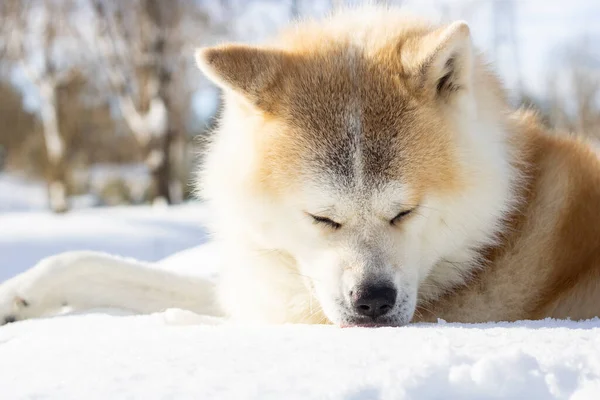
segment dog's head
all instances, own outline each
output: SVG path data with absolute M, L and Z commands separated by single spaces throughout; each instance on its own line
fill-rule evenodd
M 431 298 L 462 282 L 473 266 L 473 250 L 490 241 L 509 202 L 511 170 L 503 134 L 504 99 L 498 82 L 484 67 L 472 50 L 468 26 L 462 21 L 439 27 L 428 26 L 393 10 L 352 11 L 320 24 L 306 23 L 295 27 L 270 46 L 225 45 L 198 50 L 197 61 L 204 73 L 225 90 L 224 115 L 205 170 L 205 192 L 217 209 L 222 229 L 248 236 L 262 248 L 283 251 L 294 259 L 301 275 L 309 277 L 309 283 L 329 320 L 340 325 L 401 325 L 410 322 L 419 300 Z

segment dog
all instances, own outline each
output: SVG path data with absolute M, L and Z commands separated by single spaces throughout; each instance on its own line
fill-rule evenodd
M 195 57 L 202 72 L 222 89 L 225 107 L 198 176 L 199 192 L 214 216 L 209 227 L 215 242 L 223 247 L 220 277 L 216 288 L 209 282 L 150 269 L 134 261 L 91 252 L 75 252 L 56 255 L 0 286 L 0 315 L 6 322 L 52 314 L 64 304 L 81 309 L 112 306 L 144 313 L 174 307 L 245 322 L 327 324 L 343 326 L 400 326 L 413 322 L 477 322 L 556 318 L 586 319 L 600 316 L 600 167 L 597 155 L 583 140 L 548 133 L 532 111 L 511 109 L 502 84 L 473 45 L 468 25 L 461 21 L 438 26 L 394 8 L 372 6 L 339 12 L 327 19 L 298 22 L 261 46 L 228 44 L 199 49 Z

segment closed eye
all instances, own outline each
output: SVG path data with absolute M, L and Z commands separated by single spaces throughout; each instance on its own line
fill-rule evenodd
M 312 218 L 315 223 L 319 224 L 323 224 L 328 226 L 336 230 L 340 228 L 341 228 L 342 225 L 326 217 L 319 216 L 308 213 L 308 215 Z
M 404 210 L 398 213 L 394 218 L 390 220 L 390 224 L 394 225 L 395 224 L 399 222 L 404 218 L 410 214 L 412 213 L 415 208 L 412 209 Z

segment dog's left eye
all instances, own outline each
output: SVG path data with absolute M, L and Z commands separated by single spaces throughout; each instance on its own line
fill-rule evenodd
M 410 209 L 402 211 L 401 212 L 397 214 L 394 218 L 390 220 L 390 224 L 392 224 L 393 225 L 397 223 L 412 212 L 415 209 Z
M 316 223 L 324 224 L 327 225 L 332 228 L 338 230 L 341 226 L 341 224 L 334 221 L 326 217 L 319 216 L 311 214 L 308 214 L 313 220 Z

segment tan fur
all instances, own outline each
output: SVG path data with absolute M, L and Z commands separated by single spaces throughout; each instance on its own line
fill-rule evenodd
M 438 302 L 425 305 L 418 320 L 433 320 L 440 318 L 449 321 L 476 322 L 553 318 L 589 319 L 600 315 L 600 228 L 598 213 L 600 206 L 600 163 L 597 156 L 586 142 L 568 137 L 550 136 L 532 114 L 517 114 L 513 133 L 516 149 L 521 155 L 521 167 L 524 178 L 521 189 L 525 198 L 519 209 L 515 211 L 505 229 L 501 244 L 487 250 L 486 267 L 464 287 L 456 288 Z
M 231 191 L 256 200 L 267 207 L 291 200 L 321 168 L 339 169 L 339 175 L 348 174 L 354 179 L 399 180 L 410 183 L 411 192 L 404 205 L 417 205 L 428 197 L 453 198 L 473 187 L 477 165 L 470 165 L 457 142 L 463 128 L 456 115 L 471 107 L 476 107 L 478 120 L 502 130 L 496 141 L 506 147 L 511 184 L 501 224 L 490 223 L 482 240 L 459 269 L 452 269 L 448 261 L 440 260 L 421 284 L 414 321 L 442 319 L 449 321 L 472 322 L 545 318 L 550 317 L 580 319 L 600 316 L 600 164 L 596 155 L 583 141 L 549 135 L 530 112 L 511 112 L 498 79 L 487 69 L 480 55 L 463 48 L 469 44 L 469 28 L 463 23 L 439 27 L 390 10 L 366 10 L 377 17 L 360 18 L 361 13 L 350 13 L 324 23 L 308 22 L 296 25 L 262 48 L 239 45 L 226 45 L 199 51 L 199 67 L 225 90 L 226 108 L 244 123 L 239 144 L 253 155 L 243 167 L 244 177 L 232 178 Z M 344 157 L 355 150 L 350 144 L 353 128 L 361 132 L 361 171 L 346 171 L 355 160 L 331 161 L 334 156 Z M 294 322 L 325 322 L 324 315 L 312 310 L 279 319 Z M 294 272 L 294 256 L 282 250 L 286 261 L 280 268 Z M 205 197 L 214 204 L 220 201 L 209 182 Z M 224 228 L 219 234 L 226 238 L 237 228 Z M 211 174 L 212 165 L 203 173 L 208 181 L 215 182 Z M 475 100 L 474 105 L 463 99 L 465 89 Z M 452 69 L 457 71 L 448 81 L 442 78 Z M 414 216 L 410 216 L 398 229 L 403 230 Z M 449 62 L 446 52 L 459 54 Z M 222 153 L 220 141 L 212 147 Z M 496 135 L 483 128 L 481 135 Z M 325 243 L 334 234 L 325 232 Z M 315 300 L 308 287 L 306 297 Z M 352 125 L 360 117 L 360 126 Z

